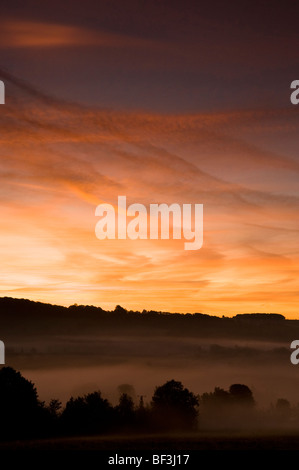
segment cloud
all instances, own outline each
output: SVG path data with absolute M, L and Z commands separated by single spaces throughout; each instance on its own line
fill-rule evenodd
M 0 37 L 1 41 L 0 48 L 50 48 L 65 47 L 94 46 L 106 48 L 136 48 L 153 47 L 158 44 L 153 40 L 148 40 L 134 37 L 124 34 L 111 33 L 90 28 L 86 28 L 76 25 L 72 25 L 60 23 L 54 23 L 30 20 L 7 19 L 2 20 Z
M 26 253 L 14 249 L 15 238 L 1 249 L 4 271 L 10 273 L 8 280 L 1 281 L 10 293 L 28 288 L 25 278 L 34 280 L 31 290 L 32 298 L 47 299 L 56 297 L 65 304 L 76 302 L 101 304 L 108 308 L 118 303 L 130 308 L 149 308 L 169 310 L 225 313 L 251 309 L 260 311 L 294 309 L 295 276 L 298 254 L 296 237 L 290 234 L 295 228 L 299 194 L 288 195 L 289 171 L 298 172 L 298 163 L 294 159 L 268 150 L 267 142 L 252 144 L 248 135 L 257 129 L 257 123 L 278 122 L 280 111 L 255 110 L 232 113 L 206 113 L 177 115 L 103 110 L 57 100 L 6 74 L 14 98 L 1 112 L 2 177 L 0 197 L 4 222 L 2 231 L 8 238 L 22 229 L 18 245 L 26 247 Z M 204 247 L 197 252 L 184 252 L 182 240 L 107 240 L 101 242 L 95 238 L 95 206 L 101 202 L 117 203 L 117 195 L 127 194 L 128 203 L 137 202 L 147 205 L 153 202 L 204 203 Z M 269 180 L 266 189 L 258 189 L 243 177 L 249 169 L 257 178 L 272 171 L 276 181 Z M 285 112 L 277 138 L 287 130 L 294 114 Z M 270 286 L 277 286 L 281 280 L 281 286 L 270 299 Z M 43 263 L 35 263 L 42 246 Z M 265 234 L 265 227 L 272 227 L 271 233 Z M 288 304 L 284 292 L 290 293 Z M 281 190 L 277 192 L 277 179 Z

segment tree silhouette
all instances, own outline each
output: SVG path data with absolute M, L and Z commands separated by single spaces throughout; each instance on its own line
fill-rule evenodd
M 274 413 L 277 420 L 281 423 L 289 420 L 289 419 L 291 415 L 291 407 L 290 402 L 286 399 L 282 398 L 278 398 L 276 402 L 275 407 Z
M 21 373 L 10 367 L 2 367 L 0 371 L 0 415 L 1 425 L 0 432 L 2 437 L 17 437 L 25 434 L 29 435 L 33 434 L 37 429 L 39 421 L 42 417 L 43 405 L 38 399 L 37 391 L 33 383 L 22 376 Z
M 208 393 L 204 393 L 200 398 L 200 402 L 201 406 L 208 408 L 220 409 L 221 408 L 233 405 L 239 405 L 244 407 L 252 407 L 255 403 L 252 392 L 247 385 L 240 384 L 234 384 L 230 386 L 229 391 L 225 391 L 223 388 L 215 387 L 214 392 Z
M 234 384 L 230 386 L 229 391 L 233 403 L 244 406 L 251 407 L 255 404 L 255 403 L 252 392 L 249 388 L 248 386 L 241 384 Z
M 74 399 L 72 396 L 68 402 L 67 402 L 62 414 L 61 419 L 65 431 L 72 434 L 89 433 L 94 434 L 109 430 L 114 420 L 114 416 L 113 409 L 109 402 L 101 396 L 101 392 L 97 391 Z
M 119 398 L 122 394 L 125 394 L 132 398 L 133 401 L 136 397 L 136 393 L 134 388 L 133 385 L 125 383 L 122 384 L 118 385 L 117 390 L 119 394 Z
M 56 399 L 51 399 L 48 406 L 47 407 L 48 410 L 50 415 L 54 418 L 57 419 L 59 416 L 60 411 L 62 407 L 62 404 L 60 400 Z
M 276 410 L 280 411 L 284 413 L 285 412 L 289 412 L 289 411 L 291 407 L 290 402 L 286 399 L 282 398 L 278 398 L 275 405 Z
M 117 425 L 123 428 L 128 429 L 132 429 L 136 422 L 136 415 L 133 400 L 128 394 L 124 393 L 120 396 L 119 403 L 115 408 L 116 415 L 117 419 Z
M 212 409 L 219 409 L 226 405 L 230 404 L 231 402 L 231 397 L 229 392 L 219 387 L 215 387 L 214 392 L 206 393 L 202 394 L 199 399 L 199 402 L 201 406 L 206 408 L 207 409 L 211 408 Z
M 228 391 L 216 386 L 212 393 L 205 393 L 198 398 L 179 381 L 171 380 L 155 388 L 150 405 L 145 403 L 141 394 L 139 405 L 135 406 L 132 398 L 126 393 L 121 394 L 118 405 L 114 407 L 97 391 L 75 398 L 71 397 L 61 413 L 61 402 L 53 398 L 47 406 L 39 401 L 37 391 L 33 383 L 23 377 L 20 373 L 10 367 L 1 367 L 0 372 L 0 438 L 5 439 L 21 439 L 30 437 L 37 438 L 62 434 L 77 435 L 99 434 L 110 432 L 138 432 L 165 431 L 169 432 L 178 430 L 191 431 L 197 427 L 198 405 L 200 409 L 200 423 L 201 429 L 232 429 L 236 430 L 247 429 L 260 423 L 260 415 L 254 406 L 255 402 L 252 392 L 247 385 L 235 383 L 230 386 Z M 272 409 L 269 417 L 272 424 L 292 424 L 296 412 L 291 406 L 288 400 L 280 398 Z
M 205 393 L 199 397 L 201 420 L 201 425 L 207 428 L 213 429 L 241 428 L 248 425 L 249 421 L 253 424 L 255 417 L 255 413 L 253 413 L 253 407 L 255 403 L 252 393 L 248 386 L 241 384 L 234 384 L 230 386 L 229 391 L 224 390 L 216 386 L 212 393 Z
M 164 429 L 187 429 L 192 430 L 196 425 L 198 400 L 196 396 L 186 388 L 185 389 L 181 382 L 173 380 L 170 380 L 163 385 L 156 388 L 151 402 L 154 421 L 155 425 Z

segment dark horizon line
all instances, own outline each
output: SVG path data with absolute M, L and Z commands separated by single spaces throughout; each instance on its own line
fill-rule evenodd
M 290 319 L 279 313 L 271 312 L 266 313 L 264 312 L 253 312 L 239 313 L 233 316 L 226 316 L 222 314 L 216 315 L 199 312 L 192 313 L 188 312 L 184 313 L 154 310 L 146 310 L 148 309 L 138 310 L 127 309 L 117 304 L 113 310 L 106 310 L 99 306 L 90 304 L 79 304 L 75 303 L 68 306 L 33 300 L 26 298 L 19 298 L 4 296 L 0 298 L 0 305 L 2 301 L 9 301 L 24 302 L 44 306 L 56 307 L 67 310 L 79 308 L 86 309 L 96 309 L 99 311 L 109 313 L 128 313 L 144 315 L 145 314 L 154 314 L 176 316 L 197 316 L 214 318 L 225 319 L 229 319 L 252 318 L 264 319 L 289 320 L 293 321 L 295 320 L 299 320 L 299 317 Z

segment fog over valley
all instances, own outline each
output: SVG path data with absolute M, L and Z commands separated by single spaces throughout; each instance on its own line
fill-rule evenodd
M 120 393 L 119 385 L 130 385 L 131 394 L 136 402 L 142 394 L 145 401 L 149 401 L 155 387 L 167 380 L 180 380 L 196 394 L 213 391 L 215 387 L 227 388 L 233 383 L 244 383 L 251 388 L 258 406 L 266 407 L 280 398 L 286 398 L 295 406 L 299 401 L 299 367 L 290 363 L 290 343 L 299 336 L 299 321 L 286 319 L 281 315 L 243 315 L 222 318 L 199 314 L 187 315 L 156 312 L 128 312 L 119 306 L 113 311 L 107 312 L 95 307 L 74 306 L 67 308 L 17 299 L 1 298 L 0 303 L 0 317 L 2 325 L 2 336 L 6 349 L 6 364 L 22 371 L 25 376 L 36 384 L 40 399 L 48 401 L 52 398 L 58 398 L 64 402 L 73 396 L 98 390 L 112 402 L 117 402 Z

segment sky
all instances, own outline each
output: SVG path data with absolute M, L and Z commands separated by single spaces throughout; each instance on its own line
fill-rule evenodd
M 298 140 L 299 108 L 290 103 L 290 83 L 299 78 L 298 2 L 241 1 L 237 2 L 109 0 L 64 1 L 2 0 L 0 26 L 0 78 L 5 84 L 5 105 L 0 105 L 0 194 L 1 216 L 0 247 L 0 295 L 68 305 L 79 303 L 114 309 L 118 304 L 128 309 L 179 312 L 199 312 L 223 316 L 254 312 L 274 312 L 298 319 L 298 284 L 299 252 L 298 244 L 299 172 Z M 142 203 L 148 208 L 153 203 L 203 204 L 203 247 L 196 251 L 184 251 L 184 240 L 98 240 L 95 235 L 97 204 L 108 203 L 116 207 L 118 195 L 126 195 L 128 203 Z

